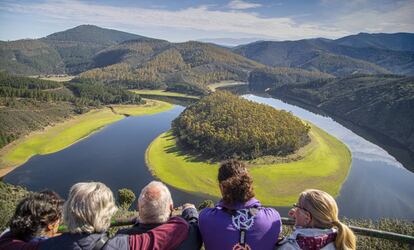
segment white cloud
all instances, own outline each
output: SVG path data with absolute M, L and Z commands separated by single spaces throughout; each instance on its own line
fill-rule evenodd
M 51 0 L 41 3 L 22 4 L 16 3 L 0 4 L 0 10 L 17 13 L 23 13 L 37 15 L 65 23 L 86 23 L 116 28 L 129 27 L 129 30 L 138 30 L 142 28 L 157 28 L 199 30 L 208 32 L 235 33 L 258 37 L 262 36 L 271 37 L 275 39 L 298 39 L 318 36 L 329 37 L 338 37 L 345 34 L 336 28 L 325 28 L 312 25 L 296 23 L 292 18 L 286 17 L 277 18 L 277 17 L 268 18 L 262 17 L 255 13 L 240 12 L 236 11 L 213 10 L 208 6 L 201 6 L 188 8 L 176 11 L 161 9 L 154 9 L 131 7 L 118 7 L 93 3 L 87 3 L 79 1 L 59 0 Z
M 156 37 L 170 40 L 173 36 L 175 41 L 182 41 L 186 39 L 197 39 L 203 37 L 236 37 L 264 37 L 276 40 L 293 40 L 316 37 L 336 38 L 363 31 L 368 32 L 383 32 L 414 31 L 414 26 L 411 20 L 414 12 L 414 1 L 403 2 L 378 10 L 361 8 L 354 11 L 336 13 L 332 20 L 320 20 L 311 16 L 300 24 L 295 16 L 277 17 L 264 17 L 257 13 L 253 13 L 231 9 L 227 10 L 219 10 L 210 6 L 200 6 L 176 10 L 163 9 L 113 6 L 89 2 L 62 0 L 47 0 L 41 3 L 0 2 L 0 11 L 12 13 L 16 15 L 24 13 L 44 19 L 51 23 L 57 23 L 66 25 L 91 24 L 123 30 L 141 34 L 142 30 L 151 30 L 158 33 Z M 240 3 L 251 4 L 246 2 L 238 1 Z M 361 2 L 366 0 L 353 0 Z
M 248 9 L 260 7 L 262 6 L 261 4 L 253 3 L 246 2 L 241 0 L 233 0 L 229 2 L 228 7 L 232 9 L 242 10 L 243 9 Z
M 409 32 L 414 32 L 414 24 L 413 20 L 414 6 L 414 1 L 407 1 L 403 2 L 397 2 L 393 4 L 386 10 L 382 5 L 382 8 L 361 9 L 339 16 L 335 22 L 335 26 L 342 30 L 353 33 L 364 31 L 365 32 L 398 32 L 402 31 Z

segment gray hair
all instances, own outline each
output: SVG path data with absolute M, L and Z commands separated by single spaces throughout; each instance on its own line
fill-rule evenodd
M 142 190 L 138 200 L 138 206 L 140 221 L 145 224 L 164 223 L 169 219 L 171 213 L 170 206 L 173 204 L 170 192 L 166 185 L 161 182 L 156 181 L 152 181 L 146 186 Z
M 70 233 L 99 233 L 106 232 L 110 225 L 112 217 L 117 210 L 112 192 L 105 184 L 98 182 L 86 182 L 82 183 L 78 183 L 72 186 L 67 200 L 64 205 L 64 220 L 68 228 Z

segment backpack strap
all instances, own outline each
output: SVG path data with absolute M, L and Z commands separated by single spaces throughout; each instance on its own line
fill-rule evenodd
M 109 238 L 106 233 L 104 234 L 96 241 L 94 246 L 92 250 L 99 250 L 103 249 L 103 248 L 106 244 L 109 239 Z

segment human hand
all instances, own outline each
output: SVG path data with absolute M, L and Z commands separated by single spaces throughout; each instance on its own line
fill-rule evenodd
M 188 208 L 195 208 L 195 205 L 190 203 L 186 203 L 182 205 L 182 209 L 184 210 Z

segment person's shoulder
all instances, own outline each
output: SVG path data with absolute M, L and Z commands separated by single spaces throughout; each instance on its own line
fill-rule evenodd
M 134 226 L 127 228 L 119 229 L 116 234 L 119 235 L 124 235 L 139 234 L 144 233 L 138 226 L 134 225 Z
M 261 212 L 265 214 L 268 217 L 272 218 L 276 220 L 280 220 L 281 218 L 279 213 L 276 209 L 269 207 L 262 207 Z
M 120 250 L 128 250 L 129 248 L 129 235 L 115 235 L 115 236 L 109 239 L 103 248 L 105 250 L 119 249 Z

